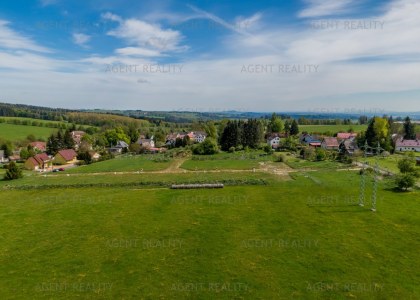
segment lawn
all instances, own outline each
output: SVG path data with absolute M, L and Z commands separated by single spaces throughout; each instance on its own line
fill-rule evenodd
M 273 182 L 268 186 L 233 186 L 218 190 L 185 191 L 164 189 L 94 188 L 0 191 L 0 240 L 0 291 L 4 299 L 208 299 L 346 299 L 415 299 L 419 294 L 419 219 L 418 192 L 396 194 L 380 185 L 377 214 L 356 205 L 359 177 L 356 172 L 319 171 L 307 173 L 294 173 L 294 180 Z M 184 174 L 156 174 L 170 181 Z M 152 179 L 155 174 L 144 175 Z M 68 176 L 58 176 L 67 180 Z
M 330 133 L 334 134 L 338 132 L 348 132 L 349 129 L 353 129 L 354 132 L 361 132 L 366 130 L 367 129 L 367 125 L 357 125 L 351 124 L 353 125 L 299 125 L 300 132 L 318 133 L 319 134 L 330 132 Z
M 273 157 L 262 152 L 254 152 L 250 153 L 242 152 L 236 153 L 220 153 L 215 155 L 207 156 L 194 156 L 190 159 L 184 162 L 180 167 L 187 170 L 221 170 L 225 169 L 236 170 L 250 170 L 259 167 L 261 162 L 272 161 Z
M 0 139 L 12 141 L 22 140 L 26 139 L 28 135 L 34 135 L 37 139 L 41 139 L 46 140 L 52 133 L 57 131 L 58 129 L 54 128 L 40 127 L 21 125 L 17 125 L 4 123 L 0 123 Z
M 161 155 L 139 155 L 137 156 L 124 156 L 109 160 L 101 162 L 94 163 L 90 165 L 80 167 L 69 170 L 68 169 L 68 173 L 89 173 L 112 172 L 125 172 L 148 171 L 156 171 L 165 169 L 169 167 L 172 162 L 169 158 L 167 159 Z

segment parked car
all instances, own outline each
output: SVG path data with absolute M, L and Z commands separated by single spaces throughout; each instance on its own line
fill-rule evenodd
M 51 172 L 59 172 L 59 169 L 55 169 Z
M 63 168 L 59 168 L 59 171 L 65 171 L 65 169 Z

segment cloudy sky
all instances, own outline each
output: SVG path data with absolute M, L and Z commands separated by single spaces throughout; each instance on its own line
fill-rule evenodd
M 0 102 L 7 102 L 69 108 L 88 108 L 215 111 L 229 110 L 250 111 L 393 111 L 420 111 L 420 0 L 301 0 L 289 1 L 269 0 L 259 1 L 237 0 L 224 1 L 195 0 L 191 1 L 171 0 L 149 1 L 127 0 L 112 1 L 106 0 L 16 0 L 0 2 Z

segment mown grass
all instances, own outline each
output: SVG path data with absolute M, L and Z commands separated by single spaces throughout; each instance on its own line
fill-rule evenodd
M 169 167 L 171 163 L 171 160 L 165 158 L 161 155 L 139 155 L 137 156 L 128 156 L 118 157 L 114 159 L 109 160 L 95 163 L 89 165 L 83 166 L 68 170 L 68 173 L 89 173 L 112 172 L 124 172 L 147 171 L 154 171 L 163 170 Z
M 21 125 L 17 125 L 4 123 L 0 123 L 0 139 L 12 141 L 22 140 L 26 139 L 28 135 L 34 135 L 37 139 L 41 139 L 46 140 L 52 133 L 57 131 L 58 129 L 54 128 L 40 127 Z
M 185 191 L 162 189 L 92 188 L 15 191 L 0 191 L 0 278 L 0 288 L 3 299 L 157 299 L 346 299 L 415 299 L 419 294 L 419 220 L 418 191 L 397 194 L 387 189 L 385 184 L 381 182 L 378 200 L 378 212 L 372 213 L 369 209 L 369 203 L 363 208 L 356 205 L 359 177 L 356 172 L 317 171 L 319 172 L 295 173 L 293 181 L 274 181 L 269 187 L 255 186 L 226 187 L 220 190 L 198 190 Z M 182 174 L 158 174 L 176 179 Z M 68 178 L 59 174 L 58 178 Z
M 243 152 L 231 153 L 220 153 L 215 155 L 207 156 L 203 156 L 195 155 L 190 159 L 184 162 L 180 167 L 187 170 L 224 170 L 228 169 L 233 170 L 249 170 L 260 167 L 260 162 L 271 161 L 273 160 L 273 157 L 262 152 L 256 152 L 248 153 L 241 151 Z

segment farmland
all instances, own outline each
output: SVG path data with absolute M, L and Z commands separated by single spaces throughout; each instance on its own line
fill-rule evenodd
M 37 139 L 41 139 L 46 140 L 52 133 L 57 131 L 57 128 L 39 127 L 32 126 L 26 125 L 17 125 L 4 123 L 0 123 L 0 139 L 8 140 L 13 141 L 26 139 L 28 135 L 34 135 Z
M 359 175 L 354 171 L 337 171 L 321 163 L 304 166 L 289 157 L 295 169 L 288 174 L 280 176 L 270 172 L 236 171 L 195 172 L 159 173 L 155 171 L 127 174 L 102 173 L 97 175 L 87 173 L 75 174 L 26 175 L 23 179 L 8 183 L 0 181 L 1 197 L 0 205 L 3 216 L 0 220 L 2 295 L 6 298 L 100 298 L 174 298 L 229 299 L 236 298 L 255 299 L 324 298 L 335 299 L 353 296 L 359 298 L 412 298 L 420 292 L 417 284 L 418 254 L 419 239 L 415 237 L 419 229 L 418 191 L 398 194 L 388 189 L 389 183 L 381 181 L 377 214 L 357 205 Z M 177 191 L 166 188 L 172 183 L 205 182 L 224 182 L 230 183 L 222 190 Z M 107 167 L 130 170 L 122 158 Z M 236 160 L 222 155 L 214 161 L 225 161 L 234 166 Z M 308 173 L 304 170 L 309 167 L 318 171 Z M 281 169 L 283 164 L 270 162 Z M 186 164 L 197 160 L 186 160 Z

